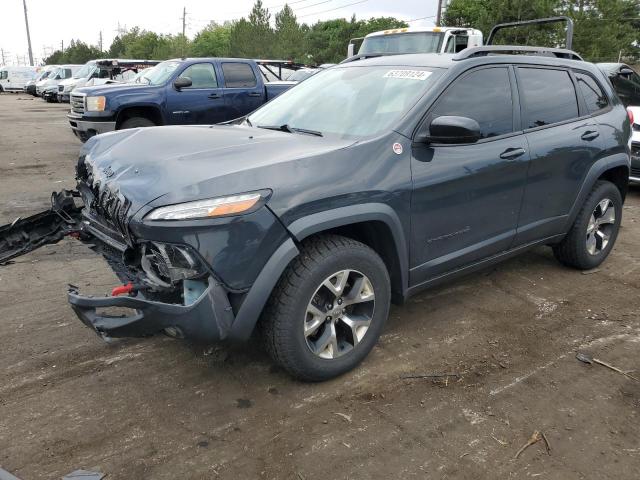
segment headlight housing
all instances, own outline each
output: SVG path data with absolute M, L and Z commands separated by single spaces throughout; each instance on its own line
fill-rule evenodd
M 103 96 L 90 96 L 86 98 L 86 110 L 94 112 L 104 111 L 106 104 L 106 98 Z
M 75 86 L 76 85 L 70 84 L 69 85 L 65 85 L 64 88 L 63 92 L 66 93 L 68 93 L 72 91 Z
M 224 216 L 236 215 L 254 210 L 257 205 L 267 198 L 269 193 L 261 192 L 248 193 L 182 203 L 157 208 L 151 211 L 144 219 L 155 221 L 162 220 L 183 220 L 213 218 Z

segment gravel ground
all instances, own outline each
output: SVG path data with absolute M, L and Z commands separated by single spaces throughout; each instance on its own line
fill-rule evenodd
M 297 383 L 271 364 L 256 342 L 235 346 L 194 347 L 165 337 L 105 343 L 78 321 L 65 301 L 68 282 L 87 290 L 103 294 L 118 282 L 103 261 L 80 243 L 69 240 L 38 250 L 0 269 L 0 466 L 24 480 L 58 478 L 78 468 L 100 470 L 110 479 L 329 479 L 494 479 L 498 478 L 587 479 L 637 479 L 640 468 L 640 383 L 598 365 L 588 366 L 575 360 L 575 351 L 585 351 L 624 370 L 640 370 L 640 187 L 629 191 L 621 233 L 611 257 L 597 270 L 586 274 L 560 267 L 547 248 L 539 248 L 498 266 L 415 297 L 402 307 L 395 307 L 379 344 L 359 369 L 322 385 Z M 27 96 L 0 94 L 0 225 L 46 208 L 50 191 L 73 186 L 74 166 L 79 145 L 65 122 L 66 105 L 50 105 Z M 535 431 L 543 432 L 550 445 L 550 454 L 540 441 L 513 458 Z M 404 375 L 444 374 L 450 377 L 404 379 Z

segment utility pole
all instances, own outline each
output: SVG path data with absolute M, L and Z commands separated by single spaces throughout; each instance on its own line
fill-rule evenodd
M 34 65 L 33 60 L 32 48 L 31 43 L 29 28 L 28 17 L 27 11 L 26 0 L 23 0 L 23 3 L 25 19 L 26 30 L 28 43 L 28 50 L 30 63 L 30 67 Z
M 440 26 L 441 23 L 442 7 L 443 0 L 438 0 L 437 14 L 436 19 L 436 26 Z
M 186 7 L 183 7 L 182 26 L 182 37 L 181 41 L 182 45 L 181 51 L 182 49 L 182 58 L 186 57 L 185 56 L 185 46 L 186 40 L 185 36 L 186 26 L 186 16 L 187 12 L 186 11 Z
M 100 31 L 99 34 L 99 48 L 100 52 L 102 52 L 103 42 L 102 35 L 102 31 Z
M 64 52 L 64 40 L 61 40 L 61 52 L 65 53 Z
M 5 53 L 4 49 L 0 49 L 0 53 L 2 60 L 2 64 L 4 67 L 5 63 Z

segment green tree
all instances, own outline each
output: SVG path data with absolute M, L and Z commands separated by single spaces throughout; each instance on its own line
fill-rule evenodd
M 83 64 L 90 60 L 98 58 L 103 54 L 97 47 L 91 46 L 79 40 L 71 40 L 69 47 L 64 50 L 65 51 L 58 50 L 44 60 L 44 64 Z
M 275 15 L 274 49 L 274 56 L 283 59 L 292 59 L 298 62 L 304 63 L 305 38 L 304 31 L 298 23 L 293 11 L 289 5 L 285 4 L 281 11 Z
M 230 55 L 230 37 L 233 24 L 229 22 L 222 25 L 212 22 L 197 34 L 192 43 L 190 55 L 197 57 L 226 57 Z
M 273 39 L 274 33 L 270 25 L 270 14 L 267 8 L 263 6 L 262 0 L 257 0 L 249 14 L 248 19 L 242 18 L 233 25 L 230 35 L 230 52 L 232 56 L 248 58 L 263 58 L 273 56 Z
M 459 26 L 479 28 L 487 36 L 493 24 L 559 15 L 566 15 L 574 20 L 575 26 L 573 48 L 587 60 L 596 61 L 616 61 L 620 56 L 629 61 L 637 60 L 640 54 L 638 47 L 640 40 L 640 2 L 636 0 L 452 0 L 443 16 L 443 24 L 449 26 Z M 551 46 L 564 46 L 564 26 L 552 25 L 503 30 L 496 39 L 496 43 L 503 43 Z

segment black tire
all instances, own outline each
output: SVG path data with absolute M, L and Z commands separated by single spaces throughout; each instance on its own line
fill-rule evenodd
M 274 361 L 296 378 L 305 381 L 323 381 L 340 375 L 352 369 L 362 361 L 375 345 L 382 331 L 388 315 L 390 303 L 390 280 L 385 264 L 373 250 L 364 244 L 349 238 L 336 235 L 317 236 L 304 242 L 300 254 L 286 269 L 272 293 L 261 319 L 261 332 L 268 352 Z M 361 274 L 370 281 L 375 298 L 368 328 L 358 343 L 345 353 L 331 359 L 323 358 L 312 352 L 304 332 L 308 305 L 325 279 L 342 270 L 351 270 L 353 274 Z M 321 328 L 327 328 L 328 321 L 321 324 Z
M 586 199 L 568 234 L 561 242 L 553 246 L 553 251 L 556 259 L 565 265 L 574 268 L 584 270 L 592 269 L 600 265 L 607 257 L 614 245 L 618 234 L 622 216 L 622 198 L 619 190 L 613 183 L 606 181 L 598 181 Z M 594 254 L 589 253 L 587 246 L 587 230 L 589 226 L 591 217 L 600 202 L 606 199 L 611 200 L 615 214 L 615 219 L 610 228 L 609 239 L 606 246 Z
M 154 122 L 146 118 L 142 117 L 131 117 L 122 123 L 119 128 L 121 130 L 134 128 L 147 127 L 152 127 L 157 125 Z

